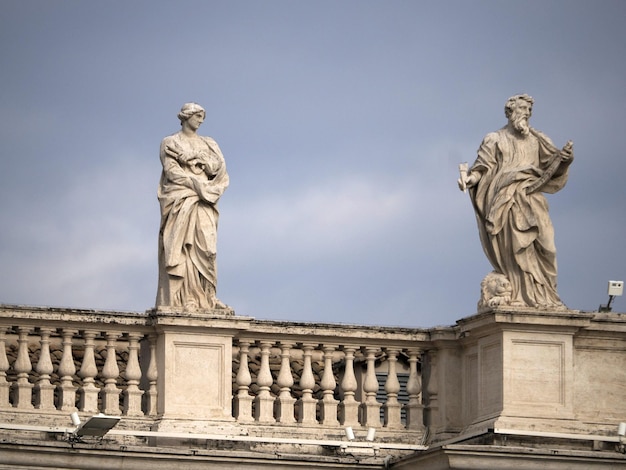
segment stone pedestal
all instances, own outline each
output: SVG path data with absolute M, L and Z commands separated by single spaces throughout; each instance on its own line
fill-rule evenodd
M 462 370 L 463 394 L 461 406 L 464 411 L 464 425 L 503 428 L 530 429 L 538 427 L 557 430 L 578 429 L 580 424 L 576 420 L 574 397 L 575 387 L 574 377 L 575 373 L 575 335 L 590 324 L 593 315 L 572 311 L 511 310 L 485 313 L 459 321 L 463 348 L 462 359 L 459 364 Z
M 251 318 L 235 316 L 230 312 L 212 311 L 187 312 L 159 309 L 151 313 L 157 333 L 157 363 L 158 377 L 157 382 L 158 394 L 157 411 L 160 418 L 158 429 L 170 431 L 199 431 L 207 421 L 229 422 L 235 420 L 232 416 L 232 338 L 236 331 L 248 328 Z

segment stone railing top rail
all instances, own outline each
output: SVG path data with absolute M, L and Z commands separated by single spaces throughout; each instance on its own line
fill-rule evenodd
M 93 329 L 101 325 L 109 329 L 117 328 L 148 333 L 156 328 L 169 327 L 188 329 L 193 328 L 211 328 L 231 330 L 233 337 L 240 339 L 259 340 L 327 343 L 334 344 L 357 343 L 364 346 L 370 344 L 380 346 L 381 342 L 389 346 L 406 347 L 417 346 L 430 340 L 431 329 L 417 328 L 369 326 L 365 325 L 296 322 L 286 321 L 257 320 L 247 316 L 175 312 L 169 312 L 150 310 L 146 312 L 127 312 L 72 308 L 13 305 L 0 305 L 0 325 L 12 326 L 55 327 L 70 326 L 79 329 Z M 438 329 L 451 330 L 451 328 L 443 327 Z
M 390 327 L 335 323 L 323 323 L 265 320 L 259 320 L 246 316 L 234 315 L 230 310 L 223 314 L 218 311 L 190 313 L 179 311 L 148 310 L 144 312 L 116 311 L 106 310 L 0 304 L 0 325 L 13 326 L 17 325 L 38 327 L 45 326 L 52 327 L 72 323 L 78 329 L 90 328 L 96 325 L 106 325 L 106 329 L 112 329 L 116 326 L 126 330 L 149 332 L 161 325 L 178 326 L 182 328 L 211 328 L 232 330 L 233 337 L 256 340 L 265 339 L 278 341 L 285 337 L 302 342 L 306 337 L 315 342 L 337 342 L 337 338 L 356 339 L 366 346 L 369 339 L 373 342 L 382 340 L 406 347 L 408 342 L 426 342 L 444 339 L 453 341 L 464 335 L 464 330 L 503 322 L 533 325 L 540 324 L 549 326 L 566 322 L 575 327 L 587 330 L 613 330 L 626 331 L 626 314 L 572 311 L 542 312 L 526 309 L 496 309 L 463 318 L 453 326 L 441 326 L 426 328 Z
M 348 342 L 355 342 L 366 347 L 369 343 L 380 346 L 381 342 L 388 346 L 406 347 L 417 346 L 430 340 L 430 333 L 428 329 L 397 327 L 389 327 L 343 324 L 325 324 L 300 322 L 253 320 L 248 330 L 239 332 L 237 338 L 242 339 L 260 340 L 262 339 L 279 341 L 288 340 L 299 342 L 304 342 L 336 344 L 344 344 Z
M 10 326 L 16 323 L 26 326 L 52 326 L 56 324 L 73 323 L 78 328 L 89 328 L 98 325 L 116 325 L 124 329 L 144 329 L 149 326 L 148 317 L 145 313 L 110 311 L 55 307 L 45 307 L 14 305 L 6 305 L 0 304 L 0 325 Z

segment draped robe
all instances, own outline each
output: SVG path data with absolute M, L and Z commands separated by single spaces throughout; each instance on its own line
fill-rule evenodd
M 526 190 L 538 181 L 545 173 L 558 150 L 547 136 L 534 129 L 524 137 L 507 126 L 486 136 L 478 151 L 478 156 L 470 171 L 480 173 L 481 177 L 477 184 L 469 190 L 477 220 L 481 242 L 486 255 L 496 272 L 505 275 L 510 282 L 512 288 L 511 305 L 539 307 L 562 306 L 557 291 L 557 266 L 553 227 L 548 214 L 548 204 L 542 192 L 553 193 L 563 188 L 567 180 L 570 160 L 560 164 L 555 172 L 536 190 L 527 194 Z
M 215 295 L 217 279 L 216 254 L 218 215 L 217 202 L 229 183 L 224 158 L 216 142 L 208 137 L 189 138 L 180 132 L 164 139 L 161 144 L 160 157 L 163 169 L 157 195 L 161 209 L 161 223 L 159 235 L 159 280 L 156 305 L 161 306 L 212 309 L 220 305 Z

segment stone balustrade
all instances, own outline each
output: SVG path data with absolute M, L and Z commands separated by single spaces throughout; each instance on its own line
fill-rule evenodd
M 157 416 L 156 399 L 157 382 L 156 367 L 156 334 L 146 323 L 146 315 L 126 313 L 14 307 L 1 307 L 0 312 L 0 410 L 49 412 L 60 411 L 68 414 L 76 410 L 88 414 L 99 413 L 132 417 Z
M 427 347 L 427 333 L 412 329 L 388 329 L 335 325 L 319 325 L 273 322 L 254 322 L 250 327 L 235 338 L 234 355 L 234 416 L 238 422 L 298 424 L 310 426 L 341 426 L 411 430 L 423 430 L 424 424 L 423 417 L 421 365 L 422 356 Z M 398 367 L 400 361 L 404 380 L 400 383 Z M 400 402 L 398 398 L 401 392 L 404 399 Z
M 68 415 L 75 410 L 85 415 L 100 413 L 130 418 L 150 429 L 189 430 L 189 421 L 218 424 L 243 429 L 237 432 L 248 434 L 256 426 L 291 427 L 307 435 L 324 436 L 325 430 L 342 431 L 344 427 L 387 430 L 397 434 L 409 431 L 421 435 L 424 427 L 422 396 L 422 358 L 428 347 L 428 333 L 421 330 L 339 325 L 261 321 L 235 316 L 216 319 L 150 312 L 140 314 L 67 309 L 0 306 L 0 411 L 37 416 Z M 193 408 L 189 414 L 184 408 L 188 402 Z M 218 358 L 216 367 L 209 367 L 214 359 Z
M 555 438 L 575 443 L 593 441 L 594 451 L 619 440 L 614 434 L 626 415 L 624 397 L 626 346 L 626 318 L 622 313 L 496 309 L 461 319 L 455 326 L 424 329 L 266 321 L 224 312 L 151 311 L 139 313 L 5 306 L 0 305 L 0 443 L 13 451 L 9 465 L 23 460 L 23 447 L 55 449 L 45 458 L 55 459 L 54 467 L 62 468 L 62 458 L 75 452 L 71 445 L 70 413 L 77 411 L 82 419 L 100 413 L 123 418 L 107 435 L 107 443 L 119 445 L 119 458 L 123 465 L 131 447 L 135 455 L 168 452 L 189 454 L 200 460 L 232 448 L 230 459 L 262 455 L 264 464 L 281 462 L 283 453 L 325 462 L 368 456 L 382 463 L 428 449 L 485 436 L 530 436 L 534 447 L 536 439 Z M 349 427 L 357 438 L 348 443 Z M 92 463 L 89 468 L 114 468 Z M 80 444 L 95 449 L 100 443 Z M 375 434 L 375 441 L 366 441 L 368 434 Z
M 605 432 L 623 419 L 623 403 L 624 315 L 606 313 L 505 311 L 488 312 L 460 320 L 456 326 L 423 329 L 265 321 L 239 315 L 157 311 L 131 313 L 7 306 L 0 306 L 0 423 L 69 425 L 69 414 L 76 411 L 84 417 L 99 413 L 123 417 L 118 428 L 159 433 L 207 433 L 258 438 L 338 440 L 344 438 L 344 429 L 350 427 L 361 438 L 372 427 L 385 442 L 419 443 L 426 434 L 442 440 L 463 432 L 496 428 L 528 430 L 540 425 L 554 433 L 583 429 L 588 433 Z

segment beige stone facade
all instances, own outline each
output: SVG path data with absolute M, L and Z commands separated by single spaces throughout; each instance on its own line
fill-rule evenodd
M 141 313 L 130 313 L 4 306 L 0 308 L 0 469 L 173 469 L 323 468 L 468 469 L 510 468 L 603 469 L 626 467 L 624 448 L 616 429 L 626 418 L 626 318 L 625 314 L 519 308 L 493 309 L 459 320 L 454 326 L 423 329 L 261 321 L 217 311 L 189 313 L 162 309 Z M 104 437 L 74 438 L 70 413 L 77 412 L 83 422 L 98 413 L 122 418 Z

